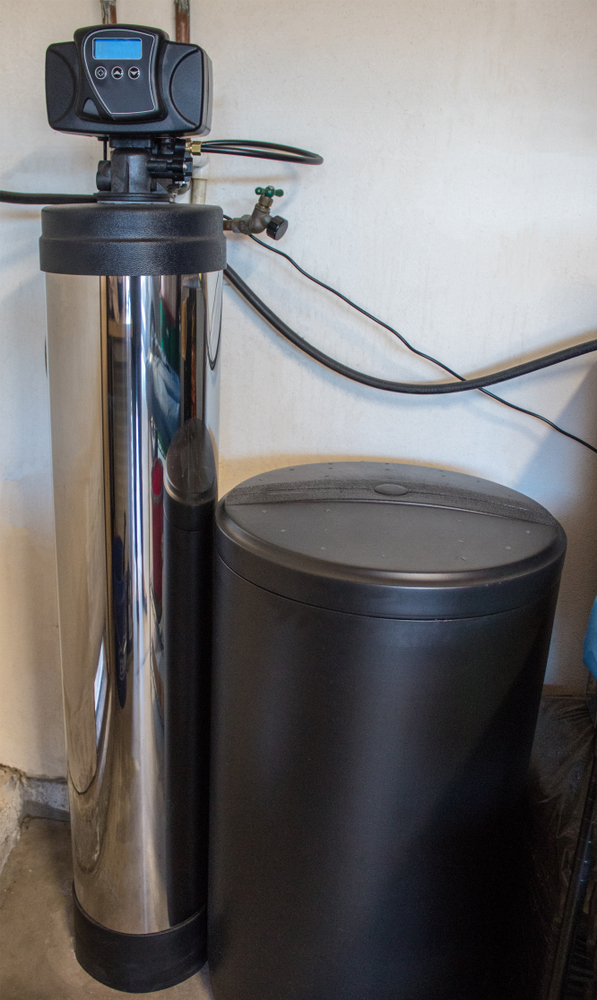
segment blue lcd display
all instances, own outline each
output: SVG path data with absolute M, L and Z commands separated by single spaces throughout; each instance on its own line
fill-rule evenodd
M 94 41 L 93 52 L 94 59 L 107 61 L 112 60 L 124 61 L 137 60 L 142 59 L 142 40 L 139 38 L 96 38 Z

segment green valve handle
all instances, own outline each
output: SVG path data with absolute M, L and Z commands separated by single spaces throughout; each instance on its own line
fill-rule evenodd
M 266 188 L 258 187 L 255 190 L 255 194 L 260 195 L 264 195 L 267 197 L 271 198 L 275 196 L 279 197 L 283 196 L 284 192 L 282 189 L 275 189 L 271 186 L 264 187 Z

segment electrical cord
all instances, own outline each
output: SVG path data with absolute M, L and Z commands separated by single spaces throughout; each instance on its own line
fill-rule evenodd
M 415 349 L 394 329 L 355 304 L 340 293 L 304 272 L 286 253 L 262 244 L 273 251 L 289 259 L 302 273 L 341 298 L 360 312 L 394 334 L 414 353 L 437 364 L 460 381 L 447 383 L 403 383 L 386 380 L 358 371 L 330 357 L 300 336 L 267 306 L 231 267 L 227 266 L 224 273 L 230 282 L 252 307 L 278 332 L 302 351 L 329 369 L 354 381 L 382 390 L 408 394 L 435 395 L 478 388 L 499 402 L 543 421 L 555 430 L 597 453 L 597 448 L 572 433 L 565 430 L 541 415 L 511 403 L 487 391 L 484 386 L 509 379 L 566 359 L 548 355 L 548 365 L 545 358 L 476 379 L 467 379 L 428 355 Z M 586 349 L 578 353 L 587 353 L 591 350 L 597 350 L 597 341 L 591 341 L 592 347 L 577 345 Z
M 485 389 L 480 389 L 479 391 L 510 408 L 535 418 L 545 423 L 551 428 L 566 437 L 577 442 L 596 454 L 597 452 L 597 447 L 592 445 L 584 439 L 563 428 L 543 415 L 524 407 L 518 405 L 504 399 Z
M 298 163 L 306 165 L 319 165 L 323 164 L 323 158 L 318 154 L 299 148 L 280 144 L 249 140 L 209 140 L 201 143 L 201 151 L 216 153 Z

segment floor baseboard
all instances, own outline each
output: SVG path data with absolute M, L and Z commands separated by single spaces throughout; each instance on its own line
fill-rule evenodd
M 69 819 L 68 792 L 66 779 L 51 779 L 28 776 L 19 770 L 0 765 L 0 873 L 19 837 L 22 820 L 28 816 L 65 820 Z

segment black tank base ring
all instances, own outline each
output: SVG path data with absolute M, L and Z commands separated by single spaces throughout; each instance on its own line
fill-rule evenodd
M 74 947 L 76 958 L 84 970 L 96 980 L 113 989 L 131 993 L 148 993 L 174 986 L 195 974 L 206 962 L 206 906 L 189 918 L 162 933 L 132 934 L 115 931 L 98 923 L 84 911 L 78 900 L 73 885 L 74 917 Z

